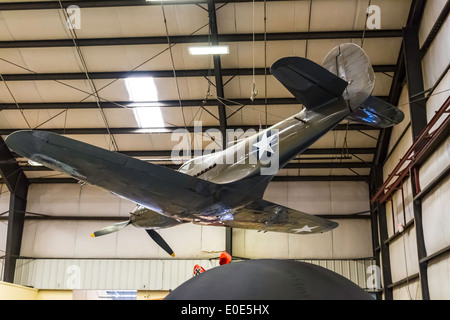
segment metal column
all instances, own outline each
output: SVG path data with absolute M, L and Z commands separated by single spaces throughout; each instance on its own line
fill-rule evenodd
M 216 15 L 215 0 L 208 0 L 208 9 L 210 30 L 211 42 L 212 45 L 219 45 L 217 22 Z M 224 98 L 224 88 L 222 71 L 220 55 L 216 54 L 217 55 L 213 55 L 214 73 L 215 80 L 216 94 L 218 98 Z M 227 137 L 226 133 L 227 125 L 227 118 L 225 106 L 222 102 L 217 99 L 218 103 L 219 122 L 220 130 L 222 134 L 222 148 L 225 149 L 227 148 Z M 231 255 L 232 255 L 232 228 L 226 228 L 225 241 L 225 251 Z
M 29 182 L 27 178 L 15 160 L 13 155 L 4 142 L 2 138 L 0 138 L 0 159 L 1 163 L 0 168 L 0 173 L 10 192 L 10 203 L 8 219 L 7 237 L 5 258 L 4 281 L 13 283 L 14 279 L 14 275 L 17 257 L 20 255 L 23 229 L 25 217 L 26 205 Z
M 422 56 L 420 50 L 418 34 L 419 24 L 405 28 L 403 31 L 403 40 L 405 63 L 408 88 L 410 106 L 411 124 L 413 139 L 414 143 L 427 125 L 426 108 L 426 102 L 424 92 L 423 80 L 421 64 L 422 60 Z M 429 292 L 427 274 L 427 262 L 419 262 L 427 256 L 424 239 L 422 219 L 422 201 L 420 199 L 413 202 L 414 221 L 416 234 L 419 265 L 419 271 L 422 293 L 422 297 L 425 301 L 430 299 Z M 412 192 L 414 198 L 420 191 L 418 173 L 419 168 L 414 167 L 411 176 Z M 418 150 L 423 146 L 423 142 L 422 145 L 417 145 Z

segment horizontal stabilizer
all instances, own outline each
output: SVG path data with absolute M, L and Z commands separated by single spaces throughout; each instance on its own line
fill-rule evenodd
M 347 82 L 341 79 L 321 66 L 307 59 L 299 57 L 289 57 L 280 59 L 273 64 L 271 68 L 271 73 L 294 95 L 296 99 L 308 109 L 312 110 L 330 101 L 340 97 L 347 86 Z
M 253 229 L 264 231 L 282 232 L 298 234 L 311 234 L 322 233 L 333 229 L 337 227 L 338 223 L 299 211 L 274 203 L 264 200 L 257 200 L 238 210 L 233 214 L 233 220 L 224 221 L 224 225 L 230 227 Z
M 404 116 L 403 112 L 396 107 L 380 99 L 373 96 L 369 96 L 369 98 L 362 103 L 360 107 L 356 109 L 353 113 L 348 116 L 347 119 L 356 122 L 380 128 L 387 128 L 399 123 L 403 120 Z

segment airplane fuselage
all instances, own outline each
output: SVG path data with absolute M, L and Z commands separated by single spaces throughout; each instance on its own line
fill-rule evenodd
M 240 141 L 224 150 L 190 160 L 180 167 L 179 171 L 192 176 L 219 184 L 228 184 L 239 180 L 265 174 L 262 170 L 267 169 L 275 163 L 278 165 L 273 170 L 274 174 L 300 153 L 310 146 L 349 115 L 351 111 L 343 99 L 337 99 L 315 110 L 304 109 L 300 112 L 274 125 Z M 270 155 L 262 159 L 261 150 L 273 149 Z M 268 175 L 273 175 L 271 170 Z M 266 142 L 266 148 L 262 145 Z
M 164 212 L 164 216 L 176 219 L 180 222 L 187 221 L 211 225 L 220 225 L 220 221 L 232 215 L 234 210 L 262 197 L 267 186 L 275 174 L 281 168 L 347 117 L 351 112 L 346 103 L 343 99 L 337 99 L 314 110 L 304 109 L 300 112 L 274 125 L 240 141 L 224 150 L 190 160 L 180 167 L 179 172 L 225 186 L 214 203 L 206 203 L 204 207 L 185 208 L 184 210 L 176 212 Z M 143 207 L 138 207 L 139 217 L 135 216 L 132 220 L 135 226 L 146 226 L 146 215 L 150 217 L 156 214 Z M 266 147 L 270 147 L 272 151 L 266 162 L 260 160 L 260 149 L 268 150 L 260 142 L 267 143 Z M 275 173 L 270 171 L 267 175 L 261 174 L 263 169 L 274 169 Z M 267 138 L 270 133 L 269 138 L 275 136 L 271 140 Z M 269 168 L 275 164 L 275 168 Z

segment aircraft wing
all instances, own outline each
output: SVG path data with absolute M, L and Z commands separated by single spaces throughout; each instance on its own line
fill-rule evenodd
M 120 196 L 142 205 L 160 213 L 164 212 L 183 212 L 187 205 L 191 208 L 201 207 L 212 202 L 213 196 L 217 191 L 218 185 L 167 168 L 142 161 L 125 155 L 100 148 L 50 132 L 31 130 L 13 132 L 6 139 L 6 144 L 13 150 L 22 156 L 38 162 L 52 169 L 66 173 L 84 182 L 98 186 Z M 166 207 L 161 207 L 162 203 Z
M 237 210 L 234 214 L 232 220 L 224 221 L 224 225 L 228 227 L 250 229 L 254 229 L 264 231 L 282 232 L 300 234 L 309 234 L 326 232 L 337 227 L 338 223 L 299 211 L 274 203 L 262 199 L 253 202 L 246 206 Z

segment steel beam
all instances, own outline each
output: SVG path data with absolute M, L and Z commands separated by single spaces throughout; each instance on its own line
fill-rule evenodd
M 381 255 L 380 268 L 382 272 L 384 295 L 385 300 L 393 300 L 392 279 L 390 259 L 389 246 L 386 241 L 389 237 L 388 235 L 386 213 L 385 205 L 377 202 L 372 207 L 376 212 L 378 219 L 378 227 L 380 238 L 379 246 Z M 375 180 L 376 188 L 371 191 L 375 191 L 383 184 L 383 169 L 381 164 L 378 167 L 374 169 L 371 175 L 373 180 Z M 372 229 L 376 228 L 372 225 Z
M 410 106 L 411 124 L 413 137 L 413 141 L 415 141 L 427 124 L 426 105 L 423 82 L 421 53 L 420 53 L 418 33 L 419 25 L 405 28 L 404 30 L 403 45 L 405 49 L 404 52 L 405 67 L 406 73 Z
M 129 156 L 136 157 L 171 157 L 171 150 L 141 150 L 139 151 L 119 151 L 119 153 Z M 330 155 L 334 157 L 342 154 L 343 151 L 342 148 L 311 148 L 304 151 L 301 155 Z M 349 148 L 345 150 L 346 154 L 352 155 L 353 154 L 357 155 L 368 154 L 374 154 L 376 150 L 375 148 Z M 191 151 L 191 156 L 193 156 L 196 154 L 202 153 L 202 150 L 196 151 L 195 150 Z M 21 157 L 15 153 L 16 159 Z M 309 158 L 302 158 L 301 159 L 306 160 Z
M 372 164 L 364 162 L 292 162 L 285 165 L 282 169 L 342 169 L 365 168 L 370 168 Z M 25 165 L 20 168 L 25 172 L 32 172 L 55 171 L 52 169 L 48 168 L 44 166 L 35 166 Z M 160 164 L 154 161 L 147 161 L 158 165 L 176 170 L 181 166 L 178 164 L 170 163 Z
M 20 103 L 20 108 L 26 110 L 60 109 L 94 109 L 98 110 L 98 104 L 95 102 L 50 102 L 48 103 Z M 183 107 L 217 106 L 217 100 L 213 99 L 208 99 L 204 100 L 180 100 Z M 265 99 L 254 99 L 253 103 L 250 99 L 237 98 L 239 99 L 229 99 L 234 102 L 228 104 L 231 106 L 238 107 L 251 105 L 252 106 L 265 105 Z M 269 105 L 301 105 L 295 98 L 268 98 L 266 103 Z M 100 102 L 100 106 L 102 109 L 121 108 L 127 107 L 134 102 L 131 101 L 112 101 L 108 102 Z M 179 107 L 180 103 L 179 100 L 164 100 L 162 101 L 158 101 L 156 105 L 162 107 Z M 0 110 L 17 110 L 17 105 L 13 103 L 0 103 Z M 387 96 L 377 96 L 381 99 L 387 101 Z
M 21 243 L 24 223 L 24 213 L 26 209 L 26 204 L 29 182 L 23 171 L 15 160 L 13 155 L 4 142 L 0 137 L 0 173 L 2 177 L 2 183 L 6 184 L 10 192 L 10 198 L 6 244 L 5 260 L 4 277 L 4 281 L 13 283 L 14 279 L 14 275 L 17 258 L 20 254 Z
M 401 38 L 402 34 L 401 30 L 376 30 L 336 31 L 297 32 L 275 33 L 266 33 L 266 35 L 258 33 L 254 35 L 250 33 L 242 34 L 217 34 L 217 41 L 222 42 L 252 42 L 254 37 L 255 41 L 264 41 L 264 35 L 267 41 L 284 41 L 307 40 L 353 39 L 365 37 L 366 38 Z M 135 45 L 144 45 L 167 44 L 167 36 L 153 36 L 151 37 L 133 37 L 111 38 L 85 38 L 77 39 L 77 45 L 81 47 L 86 46 L 112 46 Z M 0 41 L 0 48 L 38 48 L 61 47 L 74 47 L 73 40 L 63 39 L 47 39 L 45 40 L 30 40 Z M 170 36 L 171 44 L 188 43 L 209 43 L 211 39 L 208 35 L 182 35 L 178 36 Z
M 217 97 L 224 99 L 225 97 L 224 91 L 223 76 L 227 74 L 222 68 L 220 55 L 216 54 L 212 56 L 213 58 L 215 85 Z M 208 6 L 208 10 L 210 33 L 210 41 L 213 46 L 219 45 L 218 33 L 215 0 L 208 0 L 207 4 Z M 224 104 L 218 100 L 217 101 L 218 110 L 219 116 L 219 127 L 223 137 L 226 137 L 227 121 L 226 109 Z M 227 146 L 226 143 L 226 139 L 222 139 L 222 146 L 224 150 Z
M 369 176 L 363 175 L 337 175 L 311 176 L 305 175 L 303 176 L 275 176 L 272 181 L 360 181 L 369 182 Z M 29 180 L 31 184 L 44 184 L 67 183 L 79 183 L 78 179 L 70 178 L 30 178 Z M 0 182 L 4 181 L 0 179 Z
M 160 1 L 154 1 L 148 2 L 144 0 L 71 0 L 65 0 L 61 2 L 64 9 L 72 5 L 75 5 L 81 8 L 99 8 L 112 7 L 135 6 L 145 6 L 160 5 Z M 37 10 L 60 9 L 59 1 L 38 1 L 34 2 L 16 2 L 0 3 L 0 11 L 13 10 Z M 176 1 L 168 1 L 163 4 L 166 5 L 183 5 L 190 4 L 194 5 L 199 4 L 203 4 L 207 2 L 207 0 L 178 0 Z M 218 0 L 217 3 L 242 3 L 251 2 L 250 0 Z M 295 1 L 293 0 L 265 0 L 269 2 L 284 1 Z M 257 2 L 261 2 L 264 0 L 254 0 Z
M 2 74 L 4 81 L 33 81 L 78 80 L 87 80 L 86 74 L 81 72 L 82 73 L 31 73 L 9 74 Z M 174 77 L 173 70 L 157 70 L 153 71 L 135 71 L 105 72 L 89 72 L 89 78 L 94 80 L 99 79 L 124 79 L 128 77 L 142 77 L 165 78 L 169 78 Z M 217 68 L 213 70 L 205 69 L 183 70 L 176 70 L 176 77 L 205 77 L 214 76 L 216 81 L 216 90 L 220 92 L 221 84 L 223 92 L 223 81 L 218 79 Z M 224 69 L 220 68 L 220 74 L 223 76 L 252 76 L 253 72 L 257 75 L 270 75 L 270 68 L 255 68 L 255 71 L 251 68 L 232 68 Z M 396 66 L 392 65 L 379 65 L 374 67 L 375 72 L 395 72 Z M 220 67 L 220 58 L 218 55 L 214 55 L 214 66 L 219 65 Z
M 411 126 L 413 138 L 413 142 L 416 142 L 427 125 L 426 102 L 424 92 L 422 69 L 422 56 L 419 45 L 419 23 L 405 28 L 403 37 L 404 55 L 410 105 Z M 422 220 L 422 202 L 419 198 L 418 200 L 413 201 L 413 206 L 414 220 L 416 235 L 419 270 L 422 294 L 422 298 L 425 300 L 430 300 L 427 272 L 428 264 L 419 261 L 427 257 Z M 413 198 L 420 192 L 417 186 L 419 185 L 418 176 L 418 167 L 414 167 L 411 176 L 411 182 Z M 426 141 L 417 144 L 417 149 L 421 150 Z
M 42 129 L 45 131 L 61 134 L 73 135 L 84 134 L 119 134 L 139 134 L 162 133 L 171 133 L 176 130 L 184 129 L 190 132 L 198 132 L 196 127 L 188 126 L 190 127 L 172 127 L 150 128 L 134 128 L 136 127 L 128 128 L 109 128 L 109 133 L 107 128 L 56 128 Z M 340 124 L 331 130 L 338 131 L 355 130 L 364 131 L 368 130 L 373 131 L 379 131 L 379 129 L 363 124 Z M 227 129 L 232 130 L 259 130 L 259 126 L 255 125 L 246 125 L 244 126 L 228 126 Z M 0 135 L 8 135 L 19 130 L 23 130 L 23 128 L 15 128 L 13 129 L 0 129 Z M 214 129 L 220 129 L 220 127 L 214 126 L 202 126 L 201 132 Z

